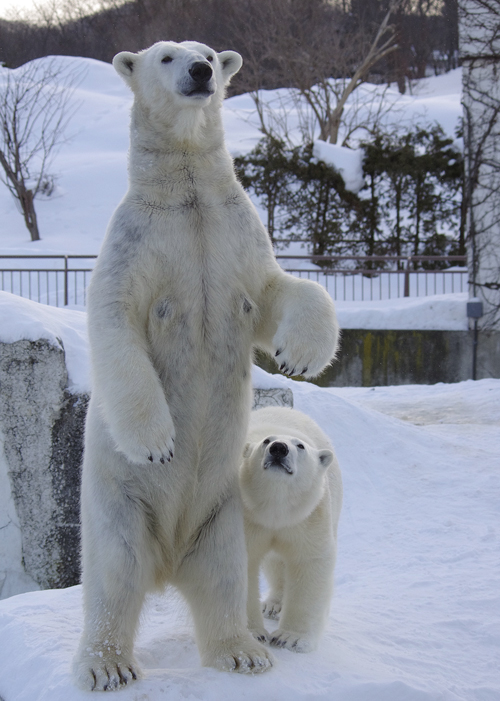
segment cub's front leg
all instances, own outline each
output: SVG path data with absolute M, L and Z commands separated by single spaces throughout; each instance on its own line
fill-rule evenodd
M 270 644 L 277 647 L 284 647 L 295 652 L 310 652 L 316 649 L 327 620 L 333 587 L 334 549 L 324 552 L 323 557 L 317 558 L 292 558 L 287 564 L 287 574 L 285 588 L 285 595 L 279 623 L 279 628 L 270 635 Z
M 288 376 L 302 375 L 309 379 L 317 376 L 334 358 L 338 346 L 339 330 L 333 301 L 326 291 L 317 283 L 307 280 L 296 278 L 279 270 L 268 284 L 261 307 L 261 321 L 256 342 L 274 356 L 282 372 Z

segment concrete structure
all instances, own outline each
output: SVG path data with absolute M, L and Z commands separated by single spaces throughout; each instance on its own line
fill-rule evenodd
M 466 193 L 468 209 L 468 249 L 471 296 L 482 299 L 484 307 L 484 315 L 478 322 L 479 329 L 500 329 L 500 31 L 500 3 L 481 0 L 459 0 L 459 31 L 460 53 L 463 70 L 464 134 L 466 169 Z
M 345 329 L 342 333 L 340 350 L 337 361 L 315 382 L 321 386 L 374 386 L 385 385 L 451 383 L 472 379 L 474 331 L 365 330 Z M 476 379 L 489 378 L 500 378 L 500 333 L 483 331 L 478 336 Z M 277 373 L 279 368 L 271 358 L 259 354 L 256 362 L 268 372 Z

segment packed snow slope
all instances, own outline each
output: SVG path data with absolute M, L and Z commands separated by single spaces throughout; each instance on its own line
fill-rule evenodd
M 151 598 L 141 623 L 136 649 L 146 677 L 116 694 L 124 701 L 247 700 L 258 701 L 498 701 L 500 697 L 499 655 L 500 651 L 499 541 L 500 489 L 500 380 L 485 380 L 448 385 L 375 388 L 322 389 L 307 383 L 299 383 L 254 369 L 254 386 L 293 386 L 295 407 L 311 415 L 332 439 L 343 473 L 345 496 L 340 525 L 336 588 L 327 629 L 318 651 L 307 655 L 277 649 L 275 667 L 263 676 L 248 677 L 201 668 L 188 611 L 172 590 Z M 81 587 L 65 590 L 26 593 L 0 602 L 0 697 L 5 701 L 80 701 L 90 697 L 73 686 L 69 667 L 82 629 Z

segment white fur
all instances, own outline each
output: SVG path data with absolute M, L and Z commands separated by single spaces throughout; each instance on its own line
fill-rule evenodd
M 334 356 L 338 333 L 332 301 L 318 285 L 283 274 L 275 261 L 269 239 L 251 203 L 235 177 L 232 162 L 224 144 L 221 109 L 225 86 L 241 65 L 241 57 L 233 51 L 217 53 L 203 44 L 160 42 L 138 54 L 123 52 L 115 57 L 114 66 L 133 91 L 128 192 L 112 217 L 89 288 L 88 313 L 94 388 L 87 418 L 82 486 L 82 551 L 85 628 L 74 666 L 77 681 L 84 689 L 113 689 L 140 674 L 133 656 L 133 640 L 145 593 L 168 582 L 178 586 L 191 606 L 202 663 L 220 668 L 254 673 L 270 666 L 272 657 L 246 630 L 246 554 L 237 469 L 244 443 L 251 401 L 250 369 L 252 345 L 257 344 L 281 355 L 290 370 L 308 365 L 308 376 L 320 371 Z M 214 69 L 202 93 L 193 94 L 190 70 L 196 64 Z
M 240 476 L 240 485 L 245 511 L 245 528 L 248 557 L 248 626 L 257 639 L 298 652 L 308 652 L 316 648 L 327 618 L 333 587 L 333 576 L 337 545 L 337 528 L 342 502 L 342 485 L 340 469 L 328 439 L 314 422 L 303 413 L 291 409 L 268 407 L 252 413 Z M 271 588 L 262 609 L 259 599 L 259 569 L 262 562 Z M 267 617 L 280 619 L 279 628 L 269 635 L 264 628 L 262 610 Z

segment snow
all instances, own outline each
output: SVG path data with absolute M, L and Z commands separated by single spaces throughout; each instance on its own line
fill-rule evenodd
M 253 368 L 254 387 L 292 387 L 295 407 L 311 415 L 332 439 L 343 473 L 345 497 L 340 526 L 336 590 L 325 635 L 317 652 L 301 655 L 277 649 L 275 668 L 265 675 L 252 677 L 226 674 L 201 667 L 187 608 L 173 591 L 150 598 L 138 634 L 137 653 L 146 677 L 118 694 L 123 701 L 183 701 L 187 699 L 301 701 L 320 699 L 340 701 L 498 701 L 500 695 L 498 663 L 500 640 L 499 553 L 500 472 L 500 380 L 469 381 L 451 385 L 324 389 Z M 86 76 L 73 97 L 79 108 L 71 122 L 72 140 L 63 145 L 52 168 L 58 176 L 56 197 L 37 203 L 43 241 L 32 244 L 7 189 L 0 188 L 0 254 L 97 254 L 110 215 L 127 188 L 126 161 L 131 94 L 109 65 L 88 59 L 58 57 L 62 64 L 86 68 Z M 82 628 L 81 587 L 55 591 L 29 591 L 0 601 L 0 698 L 7 701 L 79 701 L 90 697 L 73 686 L 69 668 Z M 88 391 L 89 373 L 84 310 L 48 307 L 0 292 L 0 340 L 11 343 L 24 338 L 43 338 L 64 346 L 72 390 Z M 337 303 L 342 328 L 432 328 L 466 329 L 465 293 L 382 301 Z M 448 135 L 454 136 L 460 113 L 461 74 L 459 70 L 412 85 L 412 92 L 400 97 L 393 86 L 387 91 L 402 122 L 439 120 Z M 226 100 L 224 114 L 228 142 L 232 153 L 249 151 L 260 137 L 251 100 L 247 95 Z M 268 91 L 268 99 L 280 99 L 280 91 Z M 296 114 L 289 113 L 290 124 L 296 126 Z M 18 545 L 0 540 L 1 548 Z
M 313 154 L 316 159 L 334 167 L 340 173 L 345 184 L 346 189 L 357 194 L 364 186 L 363 167 L 364 150 L 360 149 L 351 149 L 322 141 L 314 141 Z
M 326 632 L 317 652 L 303 655 L 276 649 L 276 666 L 268 673 L 250 678 L 201 668 L 188 610 L 173 590 L 150 598 L 139 631 L 136 650 L 146 677 L 118 694 L 123 701 L 204 699 L 210 701 L 222 698 L 283 701 L 322 699 L 341 701 L 496 701 L 500 696 L 498 657 L 500 641 L 499 551 L 500 474 L 497 467 L 500 450 L 500 380 L 469 381 L 450 385 L 326 389 L 269 375 L 256 367 L 253 378 L 256 386 L 292 386 L 296 408 L 311 415 L 332 439 L 343 473 L 345 496 L 339 531 L 339 554 L 336 572 L 336 589 Z M 69 669 L 82 627 L 81 590 L 79 586 L 64 590 L 28 592 L 0 602 L 0 697 L 7 701 L 82 701 L 89 696 L 73 687 Z
M 13 343 L 24 339 L 34 341 L 41 339 L 46 339 L 54 345 L 64 349 L 69 382 L 68 387 L 72 392 L 88 392 L 90 388 L 90 366 L 86 322 L 86 312 L 76 309 L 53 307 L 37 303 L 9 293 L 0 291 L 0 341 L 6 343 Z
M 344 329 L 358 329 L 429 330 L 466 331 L 468 327 L 466 308 L 468 297 L 467 293 L 453 293 L 448 294 L 419 297 L 400 298 L 376 301 L 350 302 L 337 301 L 336 306 L 339 325 Z
M 31 242 L 22 218 L 7 188 L 0 186 L 0 254 L 94 254 L 98 253 L 110 216 L 127 189 L 127 154 L 129 138 L 129 113 L 132 102 L 132 94 L 110 65 L 93 59 L 61 56 L 54 58 L 65 70 L 72 69 L 84 75 L 72 98 L 69 110 L 75 110 L 67 131 L 68 141 L 62 144 L 50 170 L 56 177 L 57 187 L 55 195 L 49 199 L 38 198 L 36 203 L 42 241 Z M 387 123 L 409 126 L 417 121 L 426 124 L 438 121 L 449 136 L 454 137 L 461 113 L 461 69 L 412 84 L 412 94 L 400 95 L 394 85 L 384 92 L 384 86 L 361 86 L 365 106 L 357 104 L 351 107 L 362 110 L 366 108 L 366 98 L 377 97 L 391 106 L 385 118 Z M 232 154 L 245 153 L 252 149 L 261 137 L 254 104 L 249 95 L 240 95 L 225 100 L 223 114 L 228 146 Z M 290 104 L 287 90 L 262 91 L 262 99 L 273 103 L 287 113 L 291 137 L 299 136 L 297 108 Z M 8 69 L 0 67 L 0 84 Z M 331 145 L 321 145 L 315 147 L 332 151 Z M 346 151 L 336 146 L 337 155 Z M 359 154 L 350 157 L 359 161 Z M 347 168 L 341 161 L 338 167 Z

